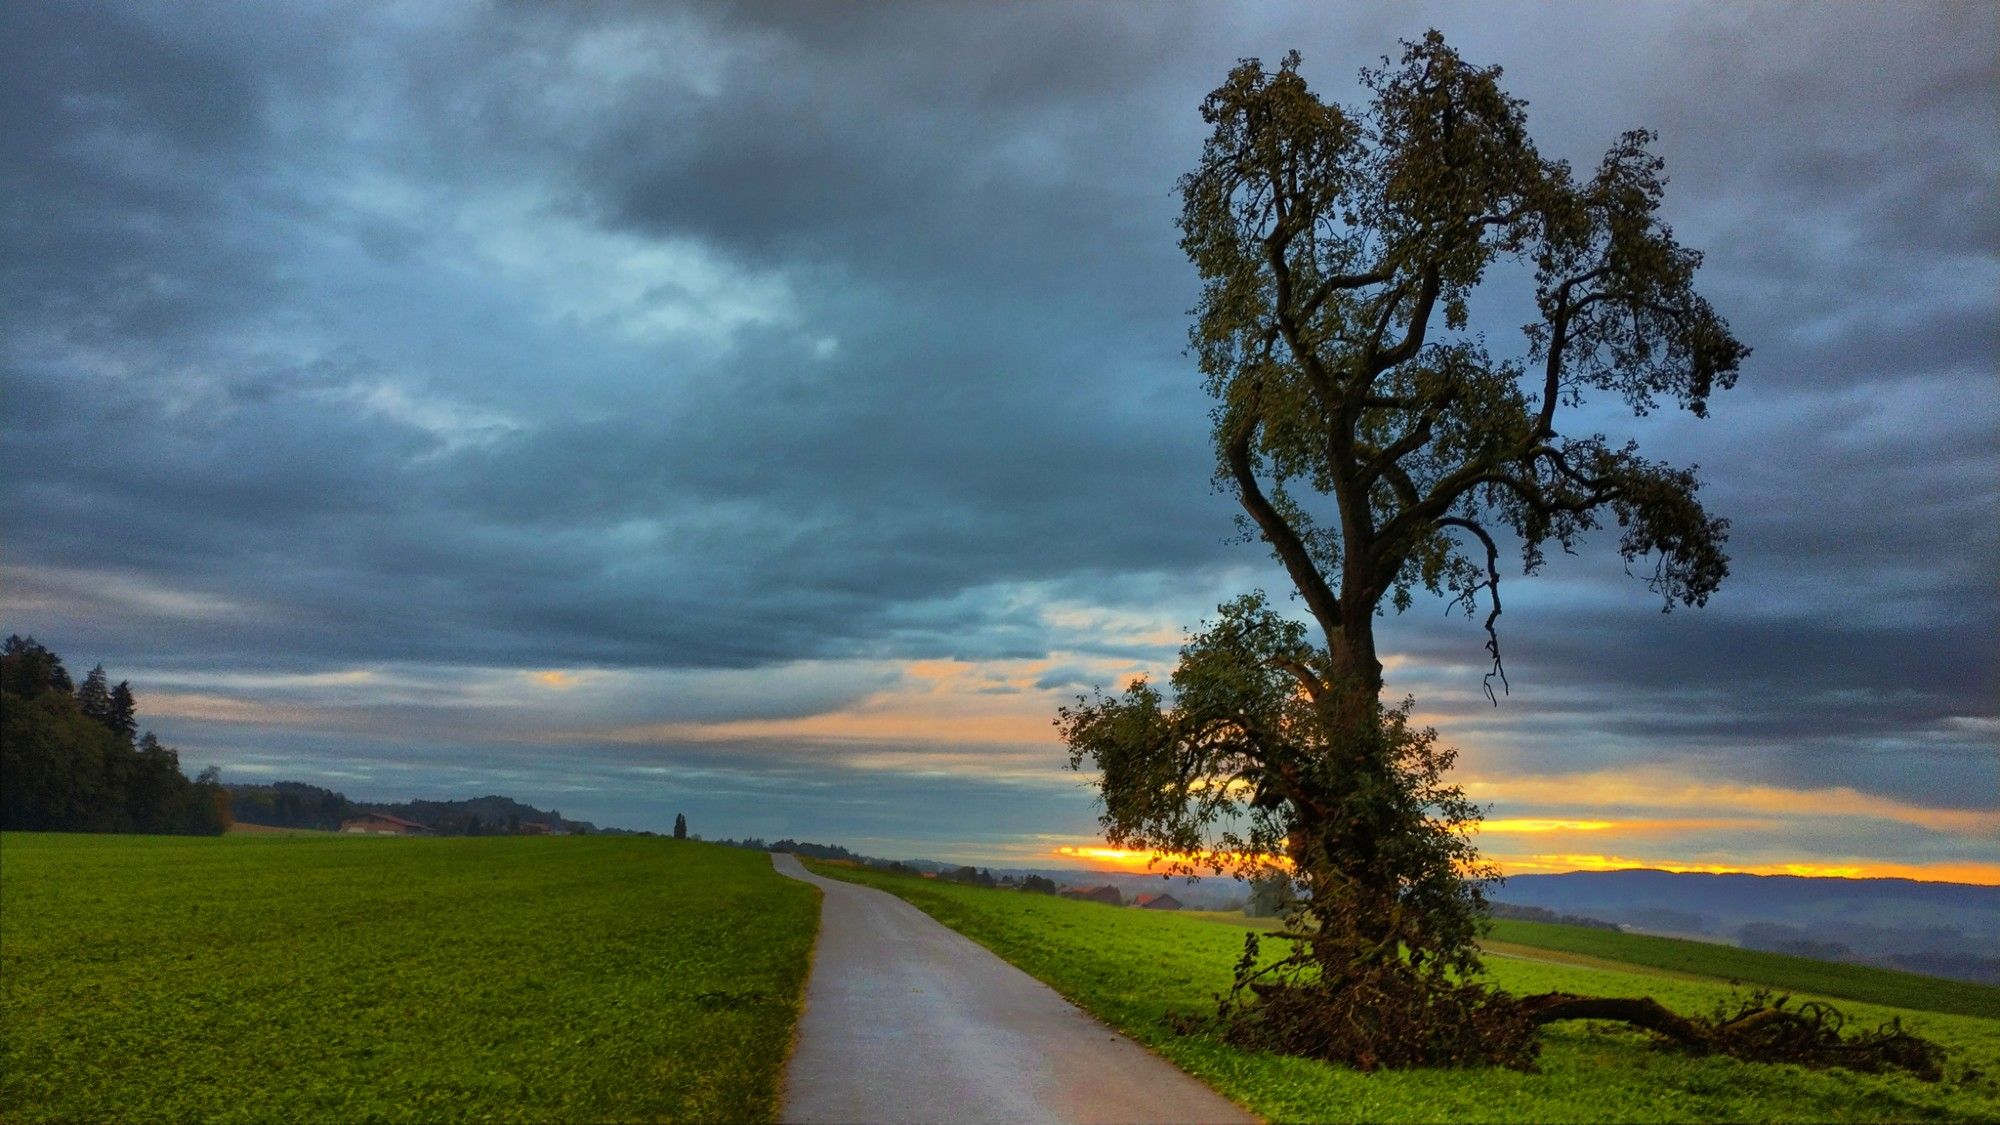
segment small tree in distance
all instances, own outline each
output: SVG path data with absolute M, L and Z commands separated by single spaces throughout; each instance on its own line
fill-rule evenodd
M 1371 101 L 1355 110 L 1324 102 L 1308 89 L 1294 52 L 1274 72 L 1245 59 L 1201 106 L 1211 131 L 1196 169 L 1180 179 L 1182 245 L 1204 281 L 1190 340 L 1212 397 L 1217 481 L 1240 501 L 1244 529 L 1266 543 L 1289 577 L 1308 620 L 1280 614 L 1258 593 L 1236 599 L 1184 645 L 1167 694 L 1141 678 L 1117 696 L 1083 697 L 1056 718 L 1074 768 L 1096 767 L 1110 843 L 1162 855 L 1169 871 L 1276 876 L 1301 890 L 1291 958 L 1259 970 L 1254 935 L 1222 1018 L 1233 1039 L 1370 1066 L 1529 1060 L 1534 1025 L 1563 1017 L 1627 1018 L 1673 1035 L 1656 1003 L 1620 1011 L 1549 996 L 1519 1002 L 1475 983 L 1485 883 L 1498 875 L 1471 844 L 1479 812 L 1446 777 L 1456 753 L 1408 722 L 1411 702 L 1385 707 L 1375 622 L 1384 608 L 1407 609 L 1420 588 L 1484 615 L 1490 696 L 1506 687 L 1499 637 L 1502 544 L 1511 540 L 1531 574 L 1551 542 L 1568 551 L 1609 518 L 1622 530 L 1617 550 L 1667 608 L 1703 605 L 1727 575 L 1726 523 L 1701 507 L 1696 471 L 1642 458 L 1636 444 L 1570 428 L 1587 395 L 1616 395 L 1638 416 L 1666 403 L 1705 417 L 1712 393 L 1732 386 L 1747 350 L 1693 284 L 1701 254 L 1680 245 L 1657 213 L 1665 183 L 1647 131 L 1626 132 L 1586 175 L 1536 151 L 1521 102 L 1500 89 L 1500 68 L 1469 65 L 1434 30 L 1361 77 Z M 1467 328 L 1479 283 L 1505 267 L 1531 285 L 1537 315 L 1512 355 Z
M 673 830 L 673 839 L 687 839 L 687 826 L 684 814 L 677 813 Z

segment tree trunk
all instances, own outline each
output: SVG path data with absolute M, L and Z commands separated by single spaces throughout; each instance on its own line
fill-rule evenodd
M 1308 908 L 1325 940 L 1315 945 L 1315 955 L 1343 964 L 1327 964 L 1328 971 L 1381 965 L 1398 957 L 1398 881 L 1378 860 L 1384 827 L 1380 822 L 1380 797 L 1392 780 L 1393 765 L 1383 731 L 1380 698 L 1382 689 L 1381 666 L 1375 656 L 1372 619 L 1343 622 L 1332 651 L 1331 678 L 1316 707 L 1325 733 L 1324 757 L 1305 772 L 1308 799 L 1318 815 L 1302 816 L 1289 842 L 1296 871 L 1309 890 Z
M 1565 1020 L 1596 1019 L 1620 1021 L 1655 1032 L 1684 1045 L 1693 1046 L 1707 1045 L 1709 1039 L 1695 1023 L 1670 1011 L 1651 998 L 1616 998 L 1586 997 L 1562 993 L 1548 993 L 1522 998 L 1521 1008 L 1531 1024 L 1537 1026 Z

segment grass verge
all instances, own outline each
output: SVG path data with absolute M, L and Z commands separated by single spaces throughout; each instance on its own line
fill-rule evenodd
M 1641 1034 L 1563 1024 L 1549 1030 L 1537 1074 L 1494 1069 L 1361 1072 L 1315 1061 L 1233 1049 L 1210 1037 L 1175 1035 L 1161 1023 L 1168 1011 L 1209 1012 L 1241 950 L 1243 929 L 1199 919 L 812 863 L 815 872 L 889 890 L 972 938 L 1260 1115 L 1273 1120 L 1404 1122 L 1464 1121 L 1581 1122 L 1988 1120 L 2000 1119 L 2000 1021 L 1848 1001 L 1840 1005 L 1854 1019 L 1870 1023 L 1900 1016 L 1908 1027 L 1946 1043 L 1952 1054 L 1945 1083 L 1927 1084 L 1901 1074 L 1870 1075 L 1694 1057 L 1654 1048 Z M 1495 957 L 1488 965 L 1494 983 L 1521 994 L 1559 989 L 1605 995 L 1650 995 L 1679 1010 L 1702 1013 L 1733 994 L 1729 982 Z
M 816 892 L 774 873 L 765 854 L 687 842 L 626 838 L 367 839 L 333 836 L 136 837 L 10 834 L 0 838 L 0 1120 L 401 1121 L 769 1120 L 776 1115 L 779 1073 L 799 1009 L 817 917 Z

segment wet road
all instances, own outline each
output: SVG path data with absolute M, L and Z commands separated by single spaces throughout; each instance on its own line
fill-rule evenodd
M 897 898 L 882 891 L 810 875 L 790 854 L 773 854 L 776 870 L 820 887 L 824 895 L 814 966 L 785 1085 L 782 1119 L 788 1122 L 1253 1122 L 1254 1118 L 1207 1087 L 1080 1010 L 1041 983 Z

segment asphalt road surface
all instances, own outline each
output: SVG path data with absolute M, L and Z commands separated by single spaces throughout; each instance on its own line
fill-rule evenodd
M 772 855 L 777 871 L 819 886 L 824 894 L 814 965 L 785 1083 L 782 1119 L 788 1122 L 1254 1122 L 1244 1110 L 1072 1005 L 1046 986 L 896 897 L 881 891 L 811 875 L 789 854 Z

